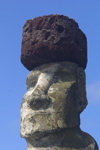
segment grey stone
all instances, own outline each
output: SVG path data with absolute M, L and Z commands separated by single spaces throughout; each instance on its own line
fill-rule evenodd
M 83 69 L 81 68 L 76 64 L 68 62 L 60 62 L 62 63 L 58 63 L 52 64 L 54 63 L 44 65 L 35 69 L 31 71 L 28 77 L 26 82 L 27 84 L 27 91 L 23 98 L 23 102 L 21 108 L 21 134 L 23 137 L 27 137 L 34 134 L 34 133 L 39 131 L 40 132 L 49 131 L 61 128 L 71 128 L 80 125 L 80 121 L 79 116 L 80 112 L 86 107 L 87 103 L 85 88 L 85 74 Z
M 89 134 L 85 133 L 82 131 L 77 127 L 76 128 L 72 128 L 64 129 L 59 130 L 59 131 L 60 132 L 56 131 L 52 133 L 45 134 L 41 133 L 41 137 L 37 138 L 37 136 L 36 135 L 31 138 L 27 139 L 28 146 L 27 150 L 98 150 L 98 147 L 95 141 Z
M 52 63 L 43 65 L 36 68 L 30 72 L 28 76 L 26 81 L 27 87 L 27 91 L 24 96 L 23 99 L 21 107 L 21 136 L 25 138 L 27 142 L 28 145 L 27 150 L 98 150 L 97 144 L 96 143 L 94 139 L 89 135 L 80 130 L 79 125 L 80 127 L 80 114 L 85 108 L 87 104 L 86 92 L 85 83 L 85 73 L 83 69 L 76 64 L 71 62 L 61 62 L 57 63 Z

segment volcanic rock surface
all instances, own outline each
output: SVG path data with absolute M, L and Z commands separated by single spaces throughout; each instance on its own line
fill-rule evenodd
M 86 68 L 87 60 L 87 40 L 85 34 L 79 29 L 78 25 L 74 20 L 62 15 L 50 15 L 48 16 L 38 17 L 34 19 L 30 20 L 28 20 L 25 24 L 23 28 L 23 35 L 21 53 L 21 61 L 24 66 L 29 70 L 32 70 L 33 68 L 38 66 L 44 64 L 52 62 L 69 61 L 76 63 L 81 67 L 84 69 Z

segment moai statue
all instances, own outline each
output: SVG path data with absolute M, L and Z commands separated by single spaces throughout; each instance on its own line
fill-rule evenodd
M 62 15 L 50 15 L 33 19 L 26 22 L 23 28 L 23 34 L 21 56 L 21 62 L 30 72 L 28 76 L 26 81 L 27 87 L 27 91 L 23 98 L 21 106 L 21 136 L 26 139 L 27 143 L 27 150 L 99 150 L 95 140 L 88 134 L 80 130 L 80 114 L 85 108 L 87 104 L 86 92 L 85 83 L 85 70 L 87 62 L 87 42 L 86 37 L 83 32 L 79 29 L 78 25 L 74 20 Z

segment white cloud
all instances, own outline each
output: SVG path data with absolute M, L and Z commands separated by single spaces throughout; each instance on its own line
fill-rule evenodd
M 88 100 L 92 101 L 93 102 L 100 102 L 100 80 L 98 81 L 97 81 L 93 83 L 87 85 L 87 96 Z

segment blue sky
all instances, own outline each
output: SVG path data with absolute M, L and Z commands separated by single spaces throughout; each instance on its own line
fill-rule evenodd
M 21 46 L 22 34 L 22 28 L 27 19 L 30 19 L 39 16 L 51 14 L 62 14 L 70 17 L 75 19 L 78 23 L 83 32 L 86 34 L 88 42 L 88 63 L 86 71 L 86 78 L 87 96 L 89 104 L 85 110 L 81 115 L 81 129 L 87 132 L 93 136 L 96 140 L 100 148 L 100 115 L 99 117 L 100 111 L 100 71 L 99 67 L 100 63 L 100 1 L 98 0 L 68 0 L 8 0 L 0 0 L 0 59 L 0 66 L 1 70 L 0 77 L 0 84 L 1 84 L 0 88 L 1 94 L 0 99 L 0 119 L 1 117 L 0 124 L 0 149 L 4 150 L 8 149 L 9 150 L 26 150 L 26 143 L 24 139 L 20 138 L 20 107 L 23 96 L 26 90 L 26 85 L 25 85 L 27 74 L 28 76 L 29 71 L 23 67 L 20 61 Z

